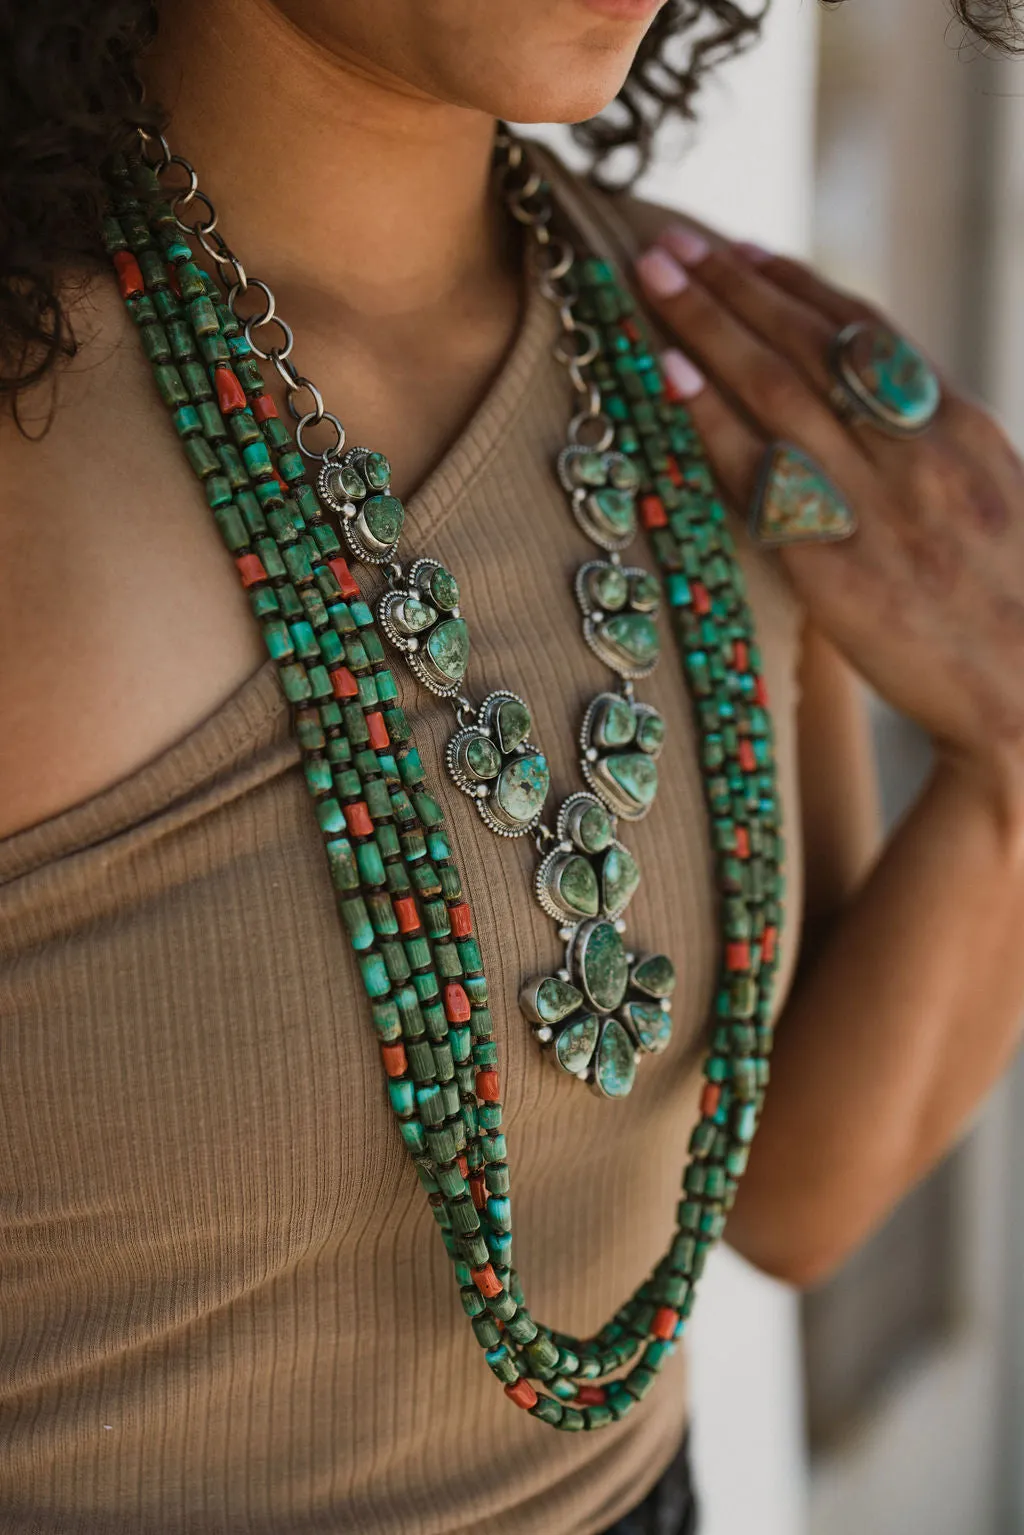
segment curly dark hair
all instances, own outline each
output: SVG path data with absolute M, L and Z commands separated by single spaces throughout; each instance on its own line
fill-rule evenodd
M 141 106 L 135 66 L 140 53 L 156 35 L 157 0 L 0 0 L 0 398 L 16 399 L 19 391 L 45 378 L 61 357 L 73 355 L 76 346 L 62 296 L 66 274 L 90 269 L 102 255 L 98 231 L 105 190 L 104 167 L 111 155 L 130 146 L 138 127 L 159 128 L 160 112 Z M 618 150 L 633 150 L 633 175 L 649 162 L 655 132 L 669 114 L 694 117 L 694 100 L 706 71 L 756 39 L 770 0 L 757 0 L 753 11 L 734 0 L 668 0 L 647 34 L 618 99 L 606 113 L 573 129 L 576 139 L 592 152 L 592 173 L 599 179 Z M 951 0 L 958 14 L 987 41 L 1013 46 L 1021 0 Z

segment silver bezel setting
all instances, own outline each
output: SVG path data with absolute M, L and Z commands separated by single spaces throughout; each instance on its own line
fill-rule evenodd
M 389 489 L 381 490 L 367 486 L 364 479 L 365 492 L 357 501 L 337 496 L 330 487 L 331 475 L 339 469 L 356 465 L 356 460 L 367 457 L 371 450 L 361 447 L 353 447 L 338 458 L 324 458 L 317 479 L 317 492 L 322 502 L 334 512 L 339 521 L 340 530 L 353 556 L 364 563 L 382 565 L 390 563 L 400 542 L 400 536 L 388 544 L 374 538 L 365 524 L 364 515 L 365 503 L 375 496 L 390 494 Z
M 606 757 L 614 752 L 602 753 L 600 748 L 594 746 L 591 736 L 594 720 L 600 706 L 608 699 L 614 699 L 627 705 L 632 711 L 637 722 L 637 736 L 643 718 L 655 717 L 663 720 L 659 710 L 649 705 L 606 690 L 594 696 L 587 708 L 579 736 L 581 771 L 591 789 L 611 813 L 631 822 L 638 822 L 646 817 L 653 807 L 654 801 L 637 811 L 623 799 L 616 799 L 614 789 L 605 783 L 599 771 Z M 640 746 L 635 746 L 636 751 L 656 763 L 660 757 L 663 747 L 659 746 L 655 752 L 645 752 Z M 592 759 L 588 756 L 592 750 L 597 755 Z
M 601 639 L 601 629 L 605 618 L 633 611 L 628 605 L 609 614 L 595 607 L 586 588 L 586 581 L 591 571 L 603 568 L 613 562 L 629 582 L 635 576 L 649 576 L 649 572 L 642 567 L 623 566 L 615 561 L 592 560 L 584 563 L 577 572 L 574 585 L 576 598 L 583 616 L 583 637 L 588 646 L 611 671 L 628 680 L 643 680 L 649 677 L 656 668 L 660 659 L 660 651 L 646 668 L 631 666 L 614 653 L 609 644 Z M 654 619 L 660 608 L 656 607 L 647 615 Z
M 888 409 L 864 383 L 856 369 L 849 362 L 848 354 L 852 342 L 866 331 L 892 330 L 872 321 L 858 320 L 843 328 L 832 342 L 829 361 L 834 380 L 835 393 L 830 395 L 833 405 L 838 408 L 841 395 L 845 397 L 845 411 L 841 412 L 849 419 L 873 426 L 894 439 L 915 438 L 927 431 L 933 423 L 942 403 L 941 385 L 934 408 L 928 416 L 915 425 L 908 425 L 904 419 Z
M 464 676 L 454 682 L 443 682 L 430 661 L 424 661 L 419 636 L 407 636 L 396 628 L 391 615 L 400 602 L 411 599 L 421 601 L 438 614 L 436 620 L 421 632 L 427 637 L 437 624 L 451 618 L 462 618 L 460 606 L 441 610 L 428 592 L 429 576 L 435 569 L 448 570 L 438 561 L 426 556 L 415 560 L 403 573 L 401 583 L 386 591 L 377 604 L 377 617 L 389 641 L 402 652 L 419 682 L 436 696 L 448 698 L 458 694 L 464 682 Z M 427 584 L 422 581 L 425 573 L 428 577 Z
M 491 787 L 505 767 L 518 756 L 542 755 L 541 748 L 527 736 L 508 753 L 502 751 L 495 722 L 498 708 L 506 701 L 518 703 L 530 714 L 529 706 L 522 697 L 507 689 L 499 689 L 488 695 L 478 708 L 475 722 L 459 730 L 447 743 L 445 758 L 447 770 L 456 787 L 473 800 L 479 815 L 489 830 L 502 837 L 516 839 L 535 832 L 543 816 L 547 796 L 529 823 L 512 826 L 495 814 L 491 804 Z M 503 764 L 494 780 L 473 781 L 459 768 L 458 755 L 463 744 L 482 735 L 493 744 Z M 482 787 L 488 791 L 483 794 L 479 792 Z
M 638 522 L 636 509 L 637 493 L 632 491 L 633 509 L 632 527 L 625 535 L 617 535 L 601 526 L 588 506 L 588 499 L 597 489 L 614 487 L 598 487 L 580 486 L 570 477 L 569 466 L 573 459 L 584 454 L 594 454 L 596 450 L 570 444 L 560 453 L 556 467 L 559 480 L 570 497 L 573 515 L 581 529 L 591 541 L 609 552 L 620 552 L 628 547 L 637 536 Z M 598 455 L 606 465 L 613 459 L 633 465 L 628 456 L 615 450 L 607 450 Z

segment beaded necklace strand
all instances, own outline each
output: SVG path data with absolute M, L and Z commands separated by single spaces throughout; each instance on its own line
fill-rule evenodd
M 430 792 L 374 619 L 306 475 L 305 463 L 268 393 L 254 350 L 211 277 L 199 267 L 151 166 L 134 157 L 111 167 L 112 209 L 102 227 L 122 293 L 163 399 L 245 587 L 288 700 L 341 914 L 367 994 L 393 1111 L 454 1267 L 462 1303 L 490 1368 L 514 1403 L 562 1431 L 594 1430 L 626 1416 L 647 1393 L 684 1330 L 709 1249 L 721 1235 L 746 1163 L 767 1086 L 782 885 L 779 810 L 771 731 L 751 617 L 724 512 L 689 415 L 667 391 L 632 298 L 606 262 L 579 262 L 576 312 L 601 338 L 590 371 L 622 451 L 640 470 L 640 512 L 662 575 L 694 708 L 716 857 L 724 943 L 706 1080 L 672 1242 L 646 1281 L 594 1337 L 579 1340 L 534 1321 L 512 1260 L 510 1182 L 487 980 L 441 806 Z

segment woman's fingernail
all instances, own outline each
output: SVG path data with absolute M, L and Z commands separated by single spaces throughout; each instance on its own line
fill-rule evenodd
M 675 224 L 667 228 L 660 237 L 663 243 L 687 266 L 697 265 L 710 255 L 712 247 L 706 238 L 694 230 L 682 224 Z
M 763 265 L 773 259 L 773 253 L 753 242 L 735 242 L 733 249 L 750 263 L 756 265 Z
M 655 246 L 639 257 L 636 263 L 636 268 L 643 283 L 656 298 L 669 298 L 675 296 L 686 288 L 689 280 L 685 272 L 667 251 Z
M 662 353 L 661 359 L 662 371 L 672 391 L 677 398 L 684 400 L 690 400 L 699 394 L 706 386 L 706 379 L 696 366 L 678 349 L 669 349 Z

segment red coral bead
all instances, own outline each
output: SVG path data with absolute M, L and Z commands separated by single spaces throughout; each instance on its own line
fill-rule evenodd
M 744 972 L 750 970 L 750 945 L 746 942 L 734 942 L 726 945 L 726 966 L 729 971 L 736 972 Z
M 769 965 L 773 963 L 776 956 L 778 929 L 774 926 L 766 926 L 762 938 L 762 960 L 764 964 Z
M 713 1083 L 706 1083 L 703 1089 L 700 1102 L 700 1111 L 703 1118 L 713 1118 L 719 1109 L 721 1098 L 721 1086 Z
M 670 457 L 668 462 L 667 473 L 674 486 L 681 487 L 684 483 L 683 475 L 678 463 L 675 458 Z
M 445 1015 L 451 1024 L 461 1024 L 469 1021 L 471 1014 L 469 999 L 462 985 L 455 982 L 445 984 L 443 991 Z
M 268 579 L 266 571 L 259 556 L 251 553 L 236 557 L 235 562 L 241 576 L 243 586 L 247 588 Z
M 515 1404 L 524 1409 L 528 1410 L 535 1406 L 538 1400 L 537 1393 L 529 1381 L 522 1379 L 513 1384 L 504 1386 L 505 1393 Z
M 352 673 L 347 667 L 341 666 L 330 672 L 334 695 L 341 700 L 358 696 L 358 685 Z
M 472 1280 L 482 1295 L 486 1298 L 493 1298 L 499 1295 L 503 1288 L 495 1273 L 492 1265 L 488 1263 L 481 1268 L 470 1270 Z
M 381 1052 L 387 1074 L 391 1077 L 400 1077 L 407 1071 L 407 1060 L 403 1042 L 398 1042 L 390 1045 L 382 1045 Z
M 464 938 L 470 936 L 473 931 L 472 915 L 468 904 L 462 902 L 449 907 L 449 917 L 453 935 L 457 938 Z
M 498 1072 L 491 1070 L 484 1070 L 476 1073 L 476 1089 L 477 1095 L 483 1102 L 500 1102 L 500 1082 Z
M 230 367 L 219 366 L 215 369 L 214 380 L 219 407 L 222 413 L 226 415 L 245 408 L 247 402 L 244 390 Z
M 739 825 L 736 829 L 736 854 L 742 860 L 747 860 L 750 856 L 750 849 L 749 832 L 747 828 Z
M 749 739 L 741 739 L 738 748 L 738 758 L 741 768 L 746 772 L 754 772 L 756 768 L 756 761 L 752 744 Z
M 705 616 L 711 611 L 711 600 L 707 589 L 701 582 L 695 581 L 691 583 L 692 600 L 695 612 L 701 616 Z
M 414 897 L 409 896 L 396 899 L 392 902 L 400 933 L 405 934 L 413 932 L 419 928 L 420 920 Z
M 646 530 L 650 530 L 667 526 L 668 522 L 667 512 L 661 499 L 656 495 L 650 494 L 640 498 L 639 507 L 641 521 Z
M 749 662 L 749 653 L 746 641 L 736 640 L 733 646 L 733 666 L 739 673 L 744 673 L 748 670 Z
M 377 710 L 366 714 L 366 721 L 369 733 L 370 745 L 375 750 L 385 750 L 390 744 L 390 738 L 381 713 Z
M 255 418 L 258 422 L 263 423 L 270 419 L 279 417 L 275 403 L 268 393 L 264 393 L 255 397 L 250 404 Z
M 132 253 L 124 251 L 114 254 L 113 263 L 117 274 L 120 293 L 124 299 L 141 296 L 146 290 L 138 261 Z
M 661 1307 L 655 1314 L 651 1329 L 653 1337 L 666 1341 L 673 1338 L 679 1318 L 678 1312 L 669 1307 Z
M 754 700 L 760 707 L 765 708 L 769 707 L 767 686 L 763 678 L 760 675 L 755 678 L 754 696 Z
M 344 815 L 350 832 L 357 836 L 370 836 L 373 832 L 373 825 L 365 802 L 358 801 L 344 807 Z
M 483 1172 L 473 1173 L 469 1180 L 473 1204 L 478 1211 L 485 1208 L 488 1197 L 485 1182 L 485 1176 Z
M 593 1385 L 583 1385 L 578 1388 L 575 1404 L 582 1406 L 604 1405 L 607 1394 L 605 1388 Z
M 362 595 L 360 589 L 354 578 L 345 559 L 339 556 L 326 562 L 337 580 L 343 597 L 347 598 L 358 598 Z

